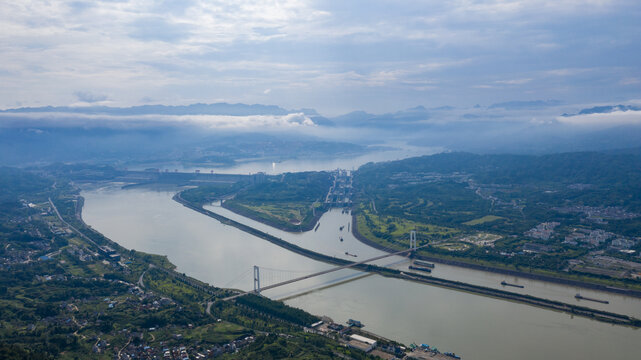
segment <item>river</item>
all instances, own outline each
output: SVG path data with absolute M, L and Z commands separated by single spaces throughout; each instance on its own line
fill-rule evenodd
M 203 173 L 236 174 L 250 174 L 260 172 L 272 175 L 290 172 L 317 171 L 333 170 L 338 168 L 345 169 L 356 169 L 365 163 L 397 160 L 415 156 L 430 155 L 444 151 L 445 149 L 437 147 L 412 146 L 402 142 L 390 142 L 381 145 L 385 150 L 370 151 L 357 156 L 332 157 L 313 159 L 304 158 L 300 159 L 287 159 L 280 161 L 275 161 L 264 159 L 252 159 L 238 160 L 236 164 L 229 166 L 219 166 L 215 167 L 186 165 L 178 162 L 174 163 L 148 163 L 129 167 L 133 170 L 142 170 L 151 167 L 169 171 L 192 172 L 197 170 Z
M 625 359 L 638 358 L 639 330 L 599 322 L 567 314 L 483 296 L 348 270 L 340 271 L 264 292 L 268 296 L 318 315 L 327 315 L 339 323 L 351 318 L 364 322 L 366 330 L 406 343 L 426 343 L 445 351 L 453 351 L 467 359 Z M 261 282 L 265 285 L 331 267 L 327 264 L 305 258 L 184 207 L 170 199 L 176 190 L 143 188 L 121 189 L 118 185 L 84 190 L 85 204 L 82 217 L 90 225 L 124 247 L 168 256 L 180 271 L 216 286 L 249 289 L 253 288 L 252 267 L 257 264 L 261 269 Z M 349 216 L 337 210 L 326 213 L 320 220 L 320 228 L 315 232 L 288 234 L 231 213 L 212 205 L 209 209 L 249 224 L 304 247 L 327 254 L 345 257 L 345 251 L 358 255 L 357 261 L 382 253 L 357 241 L 345 230 Z M 576 289 L 559 285 L 436 264 L 433 275 L 494 287 L 503 279 L 525 285 L 524 290 L 508 289 L 572 303 Z M 582 304 L 637 316 L 641 313 L 641 302 L 637 299 L 581 289 L 582 294 L 611 300 L 609 305 L 582 302 Z M 403 258 L 389 258 L 380 261 L 396 267 L 408 266 Z

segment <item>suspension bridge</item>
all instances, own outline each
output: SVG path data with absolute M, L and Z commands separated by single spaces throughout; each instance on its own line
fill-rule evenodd
M 234 299 L 247 294 L 260 294 L 260 292 L 304 280 L 341 270 L 351 268 L 385 258 L 413 252 L 428 245 L 417 246 L 416 234 L 413 230 L 410 235 L 410 248 L 408 249 L 392 253 L 385 254 L 358 262 L 353 262 L 348 264 L 335 267 L 329 269 L 288 280 L 265 286 L 261 288 L 260 283 L 260 269 L 258 266 L 254 266 L 253 270 L 254 284 L 254 291 L 244 292 L 221 299 L 225 301 Z

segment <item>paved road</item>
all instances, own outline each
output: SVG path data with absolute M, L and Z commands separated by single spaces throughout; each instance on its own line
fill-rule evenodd
M 150 269 L 155 268 L 155 265 L 153 264 L 149 264 L 149 269 L 146 270 L 141 274 L 138 280 L 138 284 L 141 288 L 145 288 L 145 287 L 144 283 L 143 278 L 147 271 Z
M 61 222 L 78 234 L 84 239 L 88 241 L 99 249 L 100 249 L 100 245 L 99 245 L 91 239 L 85 235 L 77 229 L 65 221 L 60 214 L 57 208 L 54 204 L 50 197 L 48 200 L 52 208 Z

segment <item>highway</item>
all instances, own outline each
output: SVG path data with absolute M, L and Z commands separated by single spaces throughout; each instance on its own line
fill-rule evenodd
M 54 211 L 61 222 L 71 229 L 76 233 L 89 242 L 95 246 L 100 250 L 102 248 L 98 244 L 84 234 L 64 220 L 56 207 L 51 199 L 52 198 L 48 198 L 49 203 Z

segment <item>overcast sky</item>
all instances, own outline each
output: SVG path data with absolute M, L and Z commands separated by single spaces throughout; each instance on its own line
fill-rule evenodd
M 416 106 L 469 106 L 515 100 L 560 100 L 566 103 L 617 103 L 641 99 L 641 2 L 608 0 L 448 1 L 293 1 L 209 1 L 205 0 L 59 1 L 0 0 L 0 107 L 96 104 L 122 106 L 156 103 L 171 104 L 226 102 L 274 104 L 289 108 L 311 107 L 328 116 L 359 109 L 380 113 Z

